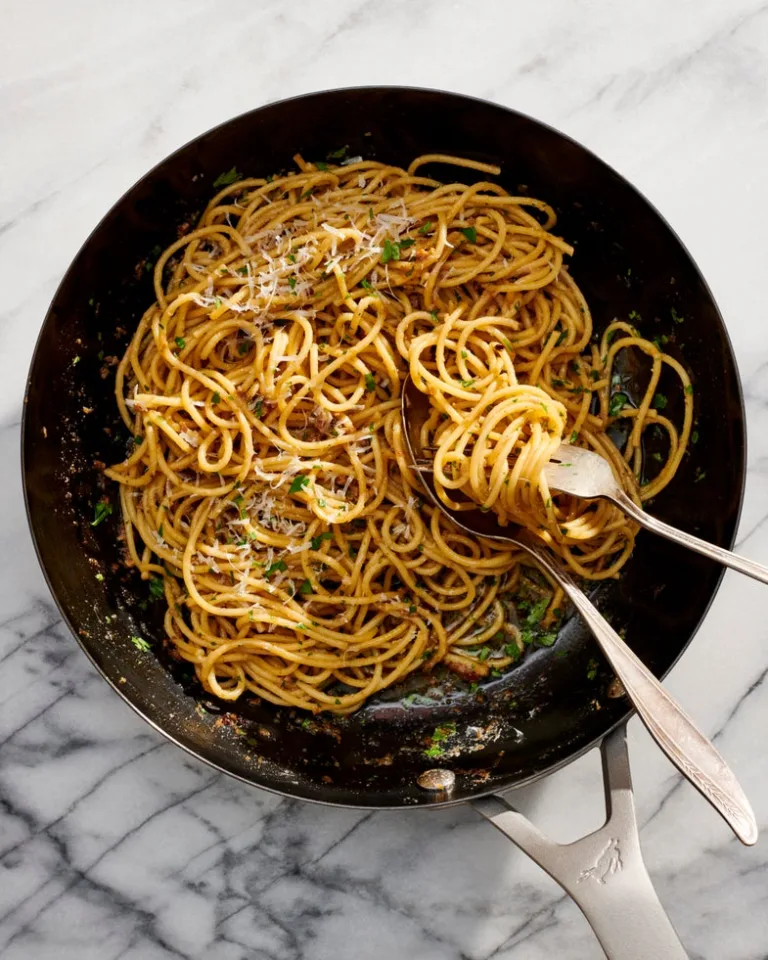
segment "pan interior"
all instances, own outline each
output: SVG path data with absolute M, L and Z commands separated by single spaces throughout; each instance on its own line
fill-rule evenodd
M 314 161 L 346 145 L 350 154 L 405 165 L 419 153 L 456 153 L 503 167 L 498 180 L 513 193 L 539 196 L 558 211 L 558 232 L 576 246 L 570 267 L 592 310 L 596 331 L 633 310 L 643 336 L 669 336 L 666 349 L 685 364 L 695 384 L 697 437 L 674 482 L 648 508 L 662 519 L 720 545 L 731 546 L 740 506 L 744 474 L 743 410 L 739 382 L 727 334 L 705 282 L 669 226 L 629 184 L 582 147 L 531 119 L 497 106 L 451 94 L 399 88 L 365 88 L 312 95 L 272 105 L 237 118 L 193 141 L 142 178 L 104 218 L 81 250 L 57 292 L 41 333 L 29 378 L 22 445 L 29 518 L 42 565 L 61 610 L 88 655 L 123 697 L 164 733 L 208 762 L 255 784 L 307 799 L 354 805 L 396 806 L 436 801 L 415 784 L 419 773 L 438 762 L 457 771 L 453 801 L 536 778 L 584 751 L 628 713 L 627 702 L 609 696 L 611 675 L 579 618 L 565 618 L 556 646 L 534 651 L 516 668 L 478 694 L 416 677 L 387 692 L 347 719 L 315 718 L 265 704 L 224 705 L 204 694 L 183 669 L 162 655 L 138 651 L 129 638 L 139 634 L 161 649 L 163 615 L 135 574 L 121 567 L 115 517 L 92 528 L 94 506 L 105 487 L 100 467 L 123 458 L 127 439 L 114 404 L 112 358 L 120 356 L 141 314 L 154 298 L 147 263 L 176 238 L 180 225 L 194 221 L 212 194 L 215 177 L 232 167 L 254 177 L 287 169 L 296 151 Z M 657 676 L 665 673 L 679 656 L 710 604 L 722 574 L 717 565 L 644 532 L 620 579 L 598 585 L 593 599 Z M 641 393 L 647 371 L 627 365 L 621 372 L 626 393 Z M 669 386 L 669 414 L 681 420 L 683 399 Z M 454 170 L 436 165 L 429 174 L 445 180 L 457 178 Z M 425 755 L 440 727 L 441 758 Z

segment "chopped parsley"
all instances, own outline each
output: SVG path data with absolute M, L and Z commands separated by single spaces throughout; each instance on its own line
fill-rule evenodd
M 384 241 L 380 261 L 385 264 L 391 261 L 398 261 L 400 258 L 400 245 L 398 242 L 394 242 L 387 238 Z
M 309 594 L 313 592 L 313 585 L 309 579 L 305 579 L 299 586 L 299 594 Z
M 455 722 L 449 722 L 437 727 L 432 734 L 430 747 L 424 751 L 425 756 L 432 758 L 437 758 L 443 756 L 444 750 L 441 745 L 451 736 L 456 733 L 456 726 Z
M 218 392 L 214 392 L 212 396 L 212 403 L 215 405 L 220 403 L 221 401 L 221 397 L 219 393 Z
M 477 232 L 475 227 L 468 227 L 466 228 L 461 228 L 460 231 L 470 243 L 477 243 Z
M 346 155 L 350 146 L 346 145 L 334 151 L 328 153 L 327 156 L 330 159 L 343 159 Z
M 474 378 L 469 380 L 460 380 L 460 384 L 463 388 L 468 389 L 472 387 L 475 383 Z
M 588 680 L 592 681 L 596 678 L 599 664 L 598 665 L 598 661 L 593 658 L 588 661 L 587 667 L 587 671 L 586 675 Z
M 295 291 L 297 282 L 295 277 L 288 277 L 288 283 L 291 290 L 293 292 Z
M 218 176 L 213 184 L 214 188 L 218 188 L 231 185 L 241 179 L 242 179 L 241 175 L 234 166 L 230 170 Z
M 688 384 L 685 388 L 685 393 L 688 395 L 692 395 L 694 391 L 693 385 L 692 384 Z
M 262 419 L 263 415 L 263 403 L 262 399 L 258 399 L 253 407 L 253 411 L 257 419 Z
M 667 407 L 668 403 L 667 397 L 661 393 L 656 393 L 653 399 L 652 404 L 655 408 L 661 410 Z
M 365 387 L 367 392 L 375 392 L 376 388 L 376 382 L 375 378 L 372 373 L 367 373 L 365 376 Z
M 628 399 L 627 394 L 622 392 L 612 395 L 609 405 L 609 416 L 614 417 L 618 415 L 624 408 Z
M 536 643 L 541 646 L 548 647 L 553 646 L 557 639 L 557 632 L 547 632 L 537 635 L 535 638 Z
M 691 434 L 691 443 L 693 444 L 697 444 L 699 439 L 699 434 L 698 430 L 693 430 Z
M 91 526 L 97 526 L 110 515 L 113 513 L 113 506 L 109 503 L 101 501 L 96 504 L 94 519 L 91 523 Z
M 162 577 L 151 577 L 149 583 L 149 589 L 150 595 L 153 600 L 159 599 L 164 596 L 164 582 Z
M 315 551 L 319 550 L 320 546 L 323 541 L 332 539 L 332 534 L 329 530 L 314 537 L 310 540 L 311 549 Z
M 426 221 L 418 230 L 419 235 L 425 235 L 430 232 L 434 225 L 431 221 Z
M 139 636 L 132 635 L 130 638 L 131 641 L 138 650 L 145 652 L 150 650 L 150 644 L 146 640 Z
M 684 321 L 684 317 L 677 313 L 676 309 L 673 307 L 671 309 L 671 315 L 672 319 L 676 324 L 680 324 Z
M 537 625 L 545 615 L 549 605 L 550 597 L 543 597 L 531 606 L 524 622 L 525 627 L 531 628 Z
M 268 579 L 275 573 L 280 571 L 284 571 L 287 569 L 287 565 L 285 561 L 281 559 L 272 563 L 265 572 L 264 577 Z
M 695 474 L 694 479 L 694 483 L 698 483 L 706 478 L 706 471 L 704 471 L 699 467 L 698 467 Z
M 182 337 L 175 337 L 175 344 L 179 350 L 183 350 L 186 345 L 186 340 Z
M 314 165 L 320 171 L 327 171 L 329 167 L 327 163 L 321 161 L 317 161 Z
M 378 296 L 378 293 L 376 289 L 367 278 L 366 278 L 361 281 L 362 288 L 368 292 Z
M 306 475 L 296 475 L 294 478 L 289 489 L 290 494 L 298 493 L 310 483 L 310 477 Z

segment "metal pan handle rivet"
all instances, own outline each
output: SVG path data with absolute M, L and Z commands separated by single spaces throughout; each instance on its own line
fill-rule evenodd
M 452 791 L 455 785 L 456 778 L 454 773 L 450 770 L 442 768 L 434 768 L 422 772 L 417 779 L 417 783 L 419 787 L 427 791 L 434 792 L 448 792 Z

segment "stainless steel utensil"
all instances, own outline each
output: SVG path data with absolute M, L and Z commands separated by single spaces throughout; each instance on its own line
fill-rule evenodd
M 417 389 L 409 375 L 403 384 L 402 399 L 403 433 L 411 458 L 429 498 L 456 525 L 471 535 L 511 544 L 528 553 L 561 587 L 589 627 L 649 732 L 671 761 L 723 817 L 743 843 L 750 845 L 756 843 L 758 832 L 753 811 L 735 777 L 716 749 L 603 617 L 569 574 L 544 545 L 534 541 L 518 528 L 503 529 L 496 523 L 495 514 L 474 510 L 459 513 L 447 509 L 435 492 L 431 480 L 431 469 L 423 465 L 425 460 L 419 439 L 421 428 L 428 418 L 431 408 L 429 397 Z
M 762 582 L 768 584 L 768 568 L 678 529 L 644 512 L 623 490 L 617 482 L 608 461 L 595 452 L 567 444 L 562 444 L 545 471 L 546 480 L 552 489 L 586 499 L 608 499 L 640 525 L 649 530 Z

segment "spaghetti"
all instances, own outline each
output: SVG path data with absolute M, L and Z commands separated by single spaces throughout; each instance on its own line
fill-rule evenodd
M 520 657 L 526 636 L 510 619 L 505 597 L 523 578 L 520 550 L 466 536 L 419 496 L 419 483 L 404 449 L 399 389 L 408 370 L 434 403 L 426 440 L 435 447 L 436 486 L 447 504 L 457 492 L 542 536 L 576 573 L 594 579 L 615 576 L 632 549 L 636 528 L 615 508 L 548 493 L 542 470 L 562 439 L 592 447 L 608 458 L 623 486 L 637 501 L 654 495 L 671 480 L 683 455 L 693 419 L 685 369 L 623 321 L 614 322 L 595 344 L 587 304 L 562 263 L 572 248 L 553 233 L 555 213 L 542 201 L 510 195 L 495 182 L 442 183 L 421 173 L 430 161 L 453 164 L 481 174 L 497 174 L 497 167 L 433 154 L 419 158 L 407 170 L 356 158 L 334 166 L 295 159 L 299 171 L 271 178 L 233 179 L 210 201 L 197 226 L 162 253 L 154 268 L 155 301 L 143 316 L 116 373 L 116 401 L 135 441 L 125 460 L 105 472 L 119 484 L 127 559 L 165 595 L 165 631 L 176 655 L 193 664 L 204 689 L 227 701 L 248 693 L 280 705 L 346 714 L 412 672 L 441 663 L 474 680 L 503 670 Z M 616 409 L 613 370 L 618 354 L 637 349 L 649 357 L 650 378 L 642 403 Z M 673 367 L 687 390 L 682 431 L 652 405 L 663 364 Z M 640 489 L 642 433 L 651 424 L 668 434 L 669 457 L 653 481 Z M 606 428 L 626 417 L 632 428 L 623 454 L 608 439 Z M 553 589 L 539 606 L 539 620 L 550 623 L 562 597 Z

